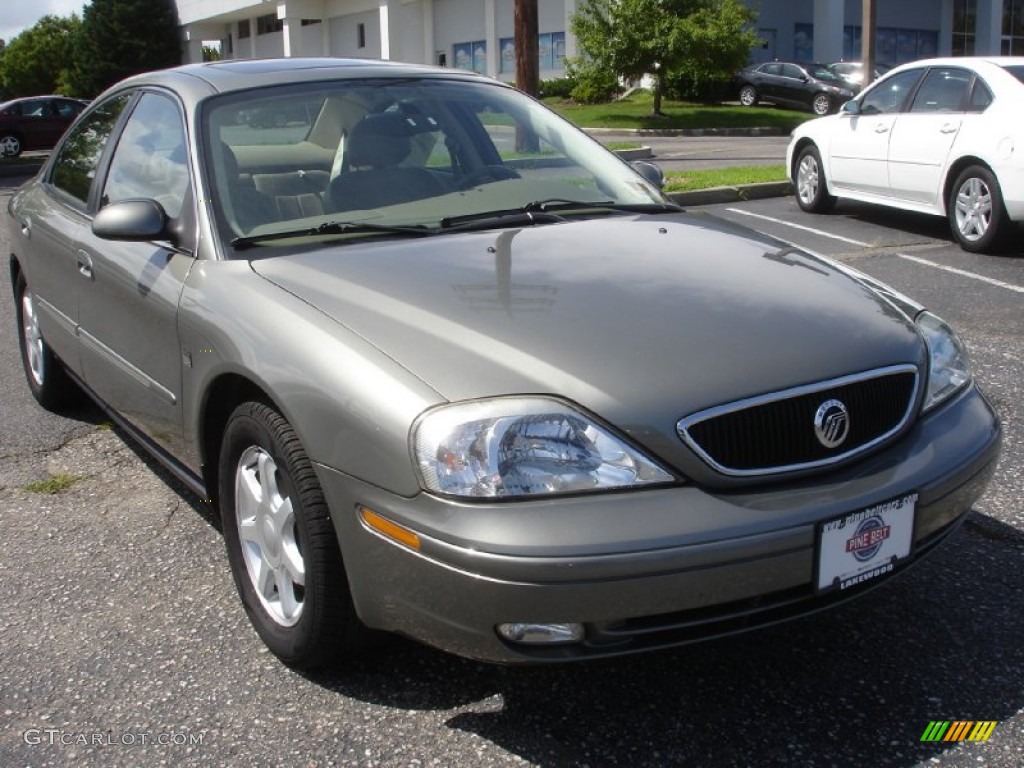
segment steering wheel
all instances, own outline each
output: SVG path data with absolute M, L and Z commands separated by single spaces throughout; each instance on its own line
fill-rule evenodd
M 484 184 L 505 180 L 522 178 L 515 170 L 503 165 L 486 165 L 474 170 L 461 179 L 458 185 L 459 189 L 465 189 Z

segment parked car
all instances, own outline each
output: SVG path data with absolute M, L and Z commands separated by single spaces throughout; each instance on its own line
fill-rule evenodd
M 858 89 L 865 87 L 864 78 L 863 63 L 858 61 L 852 62 L 844 61 L 828 64 L 827 66 L 829 70 Z M 877 79 L 889 71 L 892 67 L 886 64 L 876 62 L 873 69 L 874 75 L 872 79 Z
M 18 157 L 23 151 L 51 149 L 88 102 L 59 96 L 39 96 L 15 99 L 0 104 L 0 157 Z
M 1024 57 L 959 57 L 919 61 L 898 67 L 865 90 L 838 115 L 806 123 L 794 130 L 787 152 L 787 162 L 801 209 L 815 213 L 829 210 L 837 198 L 852 199 L 948 217 L 953 236 L 966 251 L 997 251 L 1011 232 L 1011 223 L 1024 222 L 1024 157 L 1013 149 L 1024 145 Z
M 266 645 L 287 664 L 306 668 L 349 657 L 369 628 L 397 632 L 464 656 L 500 662 L 543 662 L 616 655 L 722 635 L 809 613 L 863 593 L 922 558 L 958 528 L 994 472 L 1000 445 L 1000 422 L 972 379 L 963 345 L 949 326 L 922 306 L 852 269 L 762 235 L 682 211 L 661 193 L 652 167 L 632 168 L 576 128 L 517 90 L 473 73 L 387 62 L 281 59 L 196 65 L 134 77 L 107 91 L 78 120 L 41 171 L 10 200 L 10 250 L 19 342 L 28 385 L 40 404 L 55 409 L 80 387 L 219 514 L 234 580 L 249 618 Z M 314 98 L 320 101 L 307 139 L 238 124 L 240 110 L 289 108 Z
M 822 64 L 773 61 L 749 66 L 738 72 L 733 78 L 741 105 L 754 106 L 762 101 L 783 106 L 810 110 L 819 116 L 828 114 L 855 95 L 857 89 Z

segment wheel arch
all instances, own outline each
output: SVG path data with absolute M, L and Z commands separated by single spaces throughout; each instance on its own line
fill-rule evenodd
M 19 260 L 15 254 L 11 253 L 9 256 L 9 274 L 12 292 L 16 297 L 18 279 L 22 275 L 23 270 Z
M 941 215 L 948 215 L 948 205 L 949 197 L 952 191 L 957 178 L 964 169 L 970 166 L 976 165 L 985 168 L 995 176 L 995 173 L 990 164 L 984 160 L 974 155 L 968 155 L 959 158 L 949 165 L 943 182 L 941 199 L 940 203 Z
M 822 163 L 824 166 L 825 160 L 820 147 L 811 137 L 802 137 L 794 146 L 788 172 L 790 180 L 795 182 L 797 170 L 801 154 L 806 147 L 813 146 L 817 148 L 820 156 L 822 156 Z
M 219 501 L 218 468 L 225 427 L 230 416 L 237 406 L 244 402 L 251 401 L 261 402 L 282 413 L 281 408 L 265 390 L 254 380 L 239 373 L 231 372 L 221 374 L 211 381 L 205 391 L 199 416 L 198 445 L 202 478 L 211 501 L 216 505 Z

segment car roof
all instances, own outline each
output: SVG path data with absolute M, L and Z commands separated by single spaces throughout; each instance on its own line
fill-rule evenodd
M 940 57 L 912 61 L 900 65 L 893 70 L 924 66 L 989 66 L 1003 68 L 1010 66 L 1024 66 L 1024 56 L 974 56 Z
M 479 74 L 462 70 L 371 59 L 309 58 L 276 58 L 232 60 L 186 65 L 137 75 L 119 83 L 115 88 L 144 85 L 156 85 L 188 90 L 192 87 L 209 92 L 223 93 L 260 87 L 323 80 L 389 78 L 408 76 L 427 76 L 491 82 L 498 82 Z

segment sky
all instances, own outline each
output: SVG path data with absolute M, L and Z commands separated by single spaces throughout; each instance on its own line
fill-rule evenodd
M 33 26 L 39 19 L 48 14 L 63 17 L 75 12 L 81 17 L 86 0 L 7 0 L 3 3 L 4 8 L 0 15 L 0 38 L 8 42 L 21 32 Z

